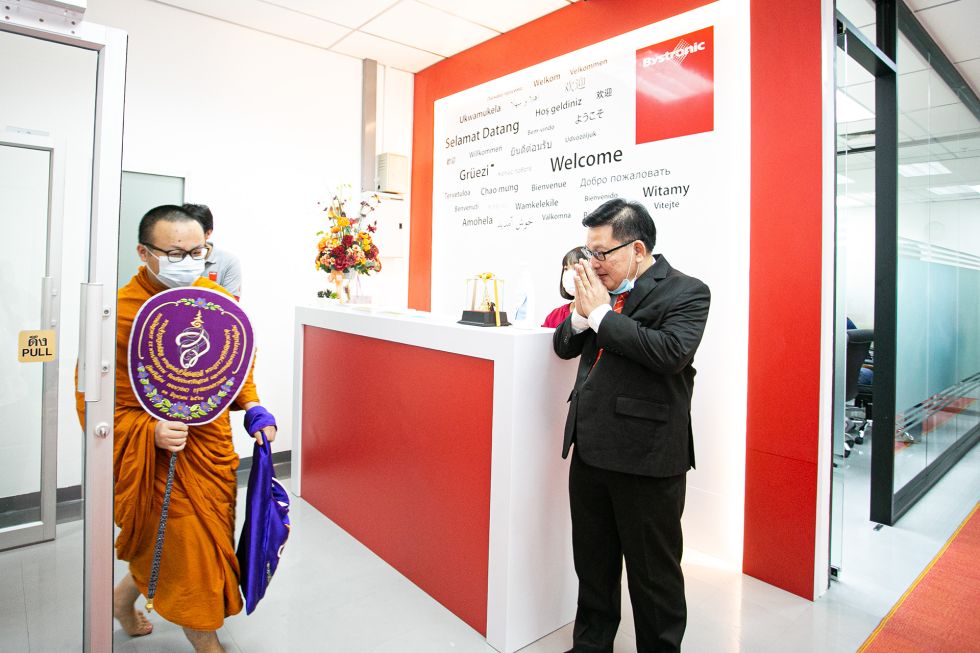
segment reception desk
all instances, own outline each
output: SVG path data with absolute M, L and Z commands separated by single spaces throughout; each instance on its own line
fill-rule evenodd
M 577 585 L 572 562 L 566 462 L 560 456 L 567 397 L 574 381 L 575 361 L 561 361 L 552 353 L 550 329 L 481 328 L 461 325 L 423 313 L 392 314 L 339 306 L 335 308 L 296 308 L 293 490 L 481 634 L 500 653 L 510 653 L 574 620 Z

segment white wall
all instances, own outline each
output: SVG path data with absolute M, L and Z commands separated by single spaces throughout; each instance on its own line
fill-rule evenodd
M 378 222 L 374 240 L 379 248 L 383 273 L 359 277 L 362 293 L 371 297 L 372 305 L 389 307 L 406 307 L 408 291 L 408 266 L 410 221 L 409 210 L 411 198 L 407 188 L 403 195 L 384 194 L 371 217 Z M 407 156 L 411 161 L 414 74 L 379 65 L 376 94 L 376 149 L 378 154 L 389 153 Z M 333 289 L 322 272 L 317 278 L 320 289 Z
M 292 440 L 293 313 L 295 305 L 307 303 L 325 283 L 324 274 L 315 272 L 313 263 L 320 217 L 316 202 L 327 199 L 338 183 L 357 183 L 360 167 L 361 61 L 146 0 L 90 0 L 86 19 L 126 30 L 129 35 L 124 162 L 125 170 L 187 174 L 186 201 L 209 204 L 215 214 L 214 242 L 240 256 L 243 264 L 242 305 L 252 318 L 257 338 L 256 380 L 262 401 L 276 416 L 281 430 L 274 450 L 289 450 Z M 411 125 L 411 74 L 393 72 L 387 76 L 391 119 L 384 135 L 392 145 L 408 155 Z M 251 455 L 251 447 L 236 415 L 236 447 L 241 455 Z

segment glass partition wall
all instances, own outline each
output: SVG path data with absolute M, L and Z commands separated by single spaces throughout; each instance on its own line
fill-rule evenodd
M 853 278 L 852 268 L 873 259 L 873 270 L 865 275 L 872 286 L 862 306 L 873 304 L 873 315 L 855 318 L 858 327 L 874 329 L 871 395 L 872 417 L 870 519 L 891 526 L 980 438 L 980 114 L 980 99 L 901 0 L 839 0 L 837 4 L 837 55 L 849 63 L 837 69 L 838 175 L 837 212 L 840 248 L 837 254 L 838 287 L 843 274 Z M 862 249 L 865 258 L 853 255 L 850 231 L 860 220 L 863 210 L 865 222 L 873 222 L 872 241 Z M 874 109 L 870 117 L 844 119 L 840 114 L 852 100 Z M 840 366 L 845 348 L 839 343 L 836 350 Z M 847 313 L 855 312 L 848 300 Z M 864 70 L 856 73 L 854 62 Z
M 899 15 L 900 43 L 909 45 L 900 51 L 898 85 L 899 126 L 896 291 L 896 360 L 894 468 L 892 518 L 898 518 L 979 439 L 978 401 L 980 397 L 980 121 L 976 96 L 942 53 L 910 14 Z

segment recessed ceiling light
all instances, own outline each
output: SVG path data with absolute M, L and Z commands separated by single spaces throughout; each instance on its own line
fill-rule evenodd
M 949 185 L 951 186 L 931 187 L 930 186 L 929 191 L 937 195 L 949 195 L 975 193 L 980 194 L 980 185 L 970 186 L 972 185 Z
M 898 165 L 898 173 L 905 177 L 913 177 L 946 174 L 951 174 L 951 171 L 938 161 L 931 161 L 922 163 L 902 164 Z

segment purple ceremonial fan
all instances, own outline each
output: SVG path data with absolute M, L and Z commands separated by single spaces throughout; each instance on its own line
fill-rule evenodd
M 248 376 L 254 354 L 254 341 L 250 322 L 235 300 L 225 294 L 201 287 L 190 286 L 166 290 L 151 297 L 141 306 L 134 319 L 127 348 L 129 378 L 134 393 L 143 409 L 153 417 L 162 421 L 180 421 L 190 425 L 200 425 L 213 421 L 230 406 L 241 390 Z M 146 609 L 152 611 L 155 596 L 177 456 L 175 451 L 171 456 L 148 585 Z
M 205 424 L 217 418 L 234 401 L 247 379 L 254 354 L 252 328 L 247 316 L 234 299 L 222 293 L 201 287 L 190 286 L 171 289 L 158 293 L 145 302 L 134 319 L 128 346 L 130 380 L 134 393 L 144 410 L 159 420 L 184 422 L 190 425 Z

